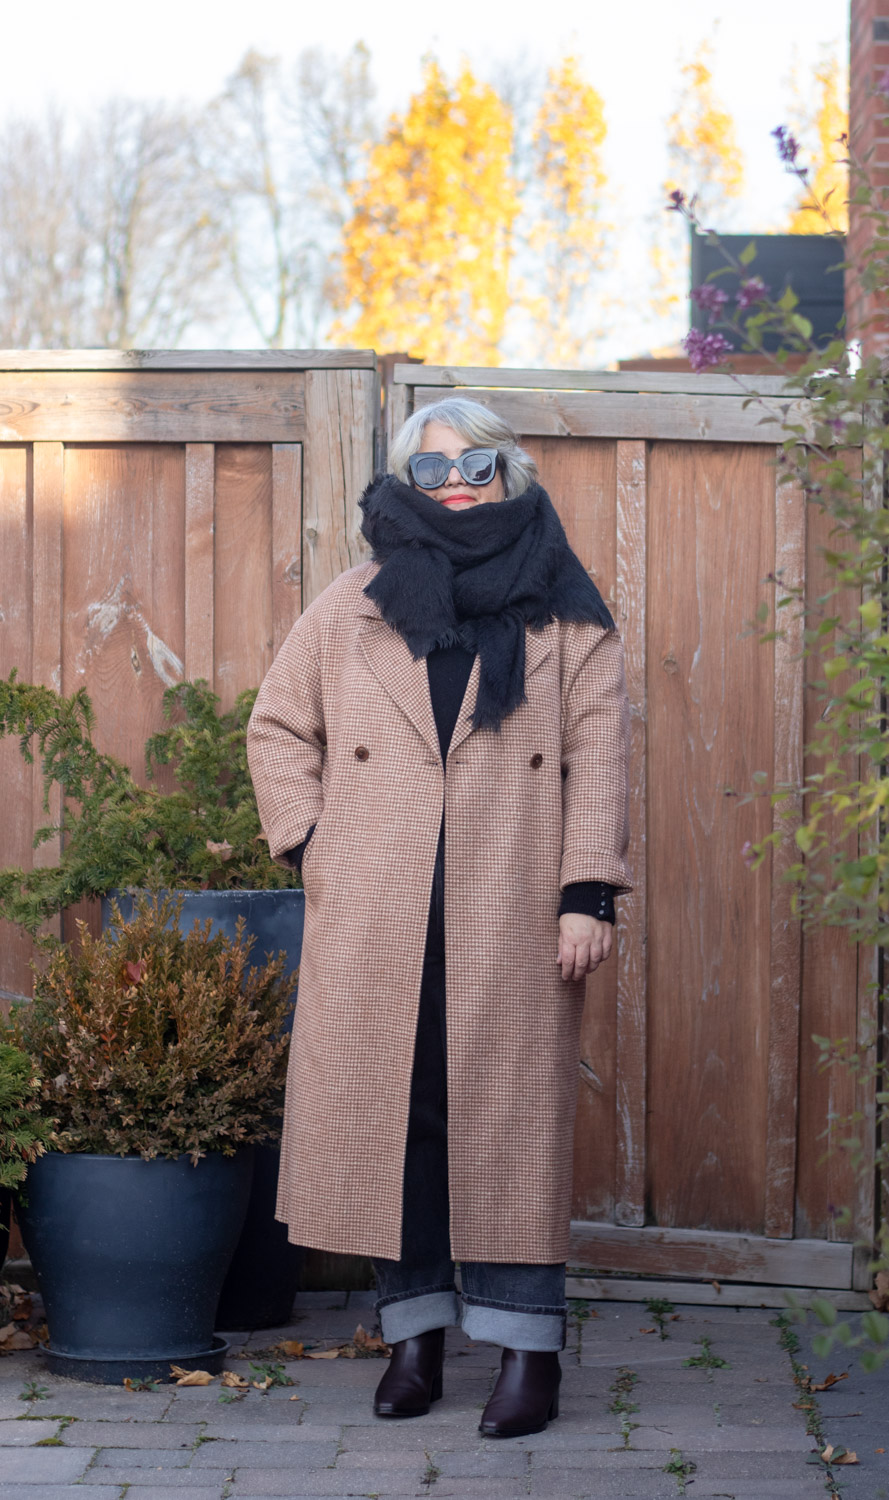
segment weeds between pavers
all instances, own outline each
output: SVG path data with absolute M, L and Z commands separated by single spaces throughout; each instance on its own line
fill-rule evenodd
M 665 1341 L 669 1336 L 666 1327 L 666 1322 L 678 1320 L 680 1315 L 676 1314 L 674 1305 L 668 1299 L 655 1298 L 646 1300 L 645 1305 L 651 1317 L 657 1325 L 660 1339 Z
M 796 1358 L 802 1345 L 787 1313 L 781 1312 L 769 1324 L 778 1329 L 780 1347 L 789 1357 L 794 1382 L 800 1394 L 800 1400 L 795 1406 L 806 1414 L 806 1433 L 814 1439 L 819 1452 L 808 1457 L 807 1463 L 818 1464 L 825 1472 L 827 1493 L 837 1497 L 842 1493 L 837 1479 L 832 1472 L 830 1464 L 820 1457 L 827 1446 L 827 1440 L 822 1423 L 822 1415 L 816 1398 L 809 1386 L 808 1368 Z
M 702 1351 L 700 1355 L 691 1356 L 682 1361 L 684 1368 L 700 1368 L 709 1371 L 718 1368 L 731 1368 L 729 1362 L 713 1353 L 711 1346 L 711 1339 L 707 1336 L 703 1336 L 695 1343 L 701 1346 Z
M 22 1401 L 43 1400 L 49 1399 L 49 1388 L 41 1384 L 35 1380 L 27 1381 L 19 1395 L 18 1399 Z
M 627 1367 L 621 1367 L 615 1380 L 609 1388 L 613 1395 L 608 1410 L 621 1418 L 620 1430 L 624 1448 L 629 1449 L 631 1432 L 641 1424 L 630 1420 L 631 1415 L 639 1411 L 639 1405 L 628 1398 L 639 1379 L 638 1374 Z
M 678 1493 L 683 1496 L 687 1494 L 686 1482 L 696 1470 L 696 1464 L 691 1460 L 684 1460 L 680 1449 L 670 1449 L 671 1458 L 662 1471 L 676 1478 L 678 1487 Z

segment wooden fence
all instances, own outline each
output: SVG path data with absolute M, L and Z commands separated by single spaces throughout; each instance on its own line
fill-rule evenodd
M 631 863 L 636 889 L 618 901 L 617 958 L 589 980 L 576 1139 L 574 1263 L 602 1272 L 610 1295 L 639 1295 L 607 1275 L 694 1276 L 735 1283 L 731 1298 L 761 1301 L 771 1286 L 818 1286 L 843 1291 L 870 1286 L 865 1253 L 850 1242 L 874 1232 L 873 1181 L 854 1174 L 844 1154 L 824 1155 L 845 1134 L 835 1119 L 861 1109 L 863 1140 L 873 1142 L 874 1094 L 839 1069 L 819 1076 L 813 1035 L 861 1037 L 874 1022 L 876 953 L 859 951 L 836 929 L 802 937 L 779 873 L 799 853 L 786 833 L 770 864 L 751 872 L 741 850 L 773 827 L 769 800 L 742 801 L 760 770 L 772 785 L 801 780 L 806 745 L 822 706 L 806 685 L 818 668 L 800 658 L 800 626 L 766 646 L 744 631 L 760 603 L 775 601 L 766 577 L 779 568 L 813 600 L 827 587 L 820 547 L 827 546 L 829 523 L 794 485 L 776 485 L 776 428 L 762 419 L 777 412 L 780 380 L 756 377 L 766 403 L 748 406 L 731 377 L 459 369 L 397 364 L 387 405 L 390 434 L 417 407 L 458 392 L 496 408 L 523 437 L 575 547 L 611 606 L 624 640 L 632 724 Z M 851 1206 L 852 1225 L 838 1231 L 836 1207 Z
M 632 714 L 632 895 L 620 899 L 616 954 L 589 982 L 577 1123 L 574 1264 L 593 1277 L 574 1286 L 639 1296 L 632 1276 L 706 1278 L 707 1286 L 682 1285 L 682 1299 L 775 1300 L 783 1286 L 830 1288 L 838 1301 L 867 1286 L 866 1255 L 851 1244 L 874 1229 L 874 1183 L 856 1176 L 840 1152 L 824 1160 L 824 1132 L 857 1107 L 872 1139 L 874 1097 L 842 1070 L 818 1076 L 812 1034 L 860 1036 L 874 1020 L 875 955 L 857 950 L 835 929 L 802 937 L 779 873 L 794 852 L 786 836 L 770 865 L 751 872 L 740 851 L 773 826 L 769 800 L 742 801 L 759 769 L 774 783 L 799 779 L 819 707 L 795 635 L 765 647 L 745 631 L 777 567 L 815 598 L 824 588 L 825 519 L 792 485 L 776 486 L 774 431 L 727 377 L 449 369 L 396 365 L 386 404 L 390 432 L 415 408 L 457 388 L 503 412 L 533 453 L 574 545 L 613 609 L 624 639 Z M 144 739 L 159 726 L 163 687 L 182 678 L 207 677 L 226 704 L 262 678 L 296 615 L 343 569 L 362 559 L 355 503 L 373 468 L 380 392 L 373 354 L 0 355 L 0 668 L 69 691 L 86 685 L 98 712 L 98 743 L 141 771 Z M 0 743 L 5 816 L 0 835 L 0 864 L 29 862 L 34 828 L 44 822 L 40 786 L 12 744 Z M 0 993 L 27 993 L 29 945 L 11 929 L 0 932 Z M 851 1205 L 853 1224 L 840 1232 L 833 1205 Z
M 343 570 L 362 558 L 354 501 L 372 474 L 380 408 L 375 356 L 364 350 L 352 353 L 0 353 L 0 669 L 69 693 L 86 686 L 97 712 L 97 743 L 143 773 L 145 739 L 160 726 L 163 688 L 182 679 L 206 678 L 228 708 L 241 690 L 259 684 L 300 610 Z M 5 814 L 0 835 L 0 864 L 29 864 L 34 829 L 46 823 L 40 778 L 22 763 L 16 743 L 0 742 Z M 0 996 L 29 993 L 31 941 L 0 923 Z M 58 858 L 57 844 L 47 844 L 36 855 L 48 864 Z

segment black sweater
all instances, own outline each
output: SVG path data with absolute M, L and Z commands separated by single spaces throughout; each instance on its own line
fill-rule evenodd
M 446 758 L 474 660 L 472 653 L 458 645 L 433 649 L 426 658 L 431 702 L 443 763 Z M 569 884 L 562 893 L 558 915 L 570 913 L 584 914 L 615 923 L 614 885 L 599 881 L 586 881 Z M 304 850 L 312 833 L 311 829 L 306 840 L 287 854 L 291 863 L 300 869 Z

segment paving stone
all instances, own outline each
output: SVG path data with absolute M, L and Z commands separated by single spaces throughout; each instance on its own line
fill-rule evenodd
M 137 1481 L 129 1486 L 127 1493 L 128 1500 L 164 1500 L 170 1500 L 170 1489 L 166 1482 L 162 1485 L 143 1485 Z M 203 1476 L 204 1484 L 188 1489 L 189 1500 L 222 1500 L 224 1492 L 224 1485 L 222 1481 L 210 1485 L 206 1483 L 207 1476 Z
M 826 1492 L 824 1486 L 825 1474 L 813 1468 L 807 1477 L 801 1474 L 799 1478 L 779 1480 L 775 1479 L 742 1480 L 701 1481 L 695 1476 L 694 1497 L 719 1497 L 723 1500 L 824 1500 Z
M 45 1439 L 56 1436 L 60 1424 L 54 1419 L 25 1421 L 10 1419 L 0 1421 L 0 1447 L 24 1447 L 31 1446 Z
M 40 1408 L 46 1407 L 47 1414 L 71 1416 L 91 1421 L 150 1422 L 161 1420 L 172 1403 L 172 1392 L 107 1394 L 108 1387 L 93 1387 L 89 1389 L 79 1385 L 75 1391 L 56 1393 L 51 1402 L 40 1403 Z M 44 1415 L 39 1408 L 33 1415 Z
M 78 1420 L 70 1425 L 61 1436 L 66 1446 L 132 1449 L 144 1448 L 157 1449 L 191 1449 L 202 1430 L 199 1423 L 186 1424 L 107 1421 L 92 1421 Z
M 798 1478 L 809 1467 L 806 1462 L 808 1453 L 790 1452 L 754 1453 L 750 1452 L 698 1452 L 693 1455 L 696 1466 L 696 1482 L 736 1480 L 759 1482 L 771 1479 L 779 1480 Z M 823 1470 L 813 1470 L 820 1475 L 823 1484 Z
M 225 1484 L 227 1477 L 223 1472 L 201 1471 L 196 1473 L 188 1468 L 138 1468 L 131 1465 L 115 1469 L 91 1469 L 85 1476 L 78 1491 L 82 1500 L 93 1500 L 94 1494 L 105 1496 L 105 1490 L 101 1488 L 109 1478 L 118 1486 L 124 1485 L 129 1486 L 128 1493 L 133 1493 L 133 1486 L 138 1486 L 164 1490 L 167 1495 L 181 1492 L 189 1500 L 195 1490 L 211 1489 L 215 1495 Z M 30 1500 L 30 1490 L 22 1492 L 21 1500 Z
M 57 1482 L 62 1484 L 77 1480 L 92 1461 L 94 1449 L 90 1448 L 74 1448 L 50 1447 L 46 1448 L 10 1448 L 3 1454 L 2 1481 L 7 1486 Z
M 192 1465 L 193 1469 L 207 1469 L 253 1467 L 293 1469 L 297 1465 L 302 1469 L 308 1467 L 319 1468 L 333 1463 L 337 1453 L 337 1442 L 320 1443 L 302 1442 L 295 1446 L 292 1442 L 266 1442 L 218 1440 L 201 1444 L 195 1453 Z
M 504 1448 L 492 1451 L 488 1448 L 460 1452 L 438 1453 L 431 1449 L 432 1461 L 444 1477 L 490 1477 L 505 1476 L 526 1477 L 529 1471 L 529 1454 L 525 1451 L 517 1451 L 509 1444 Z M 337 1464 L 338 1470 L 342 1465 L 342 1457 Z
M 809 1452 L 811 1442 L 801 1423 L 799 1427 L 743 1427 L 735 1425 L 706 1429 L 687 1422 L 666 1428 L 641 1427 L 632 1432 L 631 1443 L 635 1449 L 661 1448 L 664 1444 L 693 1452 L 719 1451 L 726 1452 Z
M 22 1483 L 8 1484 L 0 1480 L 0 1500 L 86 1500 L 83 1486 L 63 1483 L 57 1484 L 28 1484 L 26 1489 L 22 1489 Z M 89 1500 L 120 1500 L 124 1480 L 96 1487 L 87 1492 Z M 8 1477 L 4 1471 L 3 1478 Z
M 412 1473 L 415 1469 L 419 1474 L 427 1465 L 426 1451 L 432 1451 L 420 1446 L 416 1451 L 408 1450 L 380 1450 L 364 1448 L 341 1452 L 337 1457 L 335 1467 L 338 1472 L 352 1472 L 364 1469 L 376 1471 L 381 1465 L 388 1470 L 398 1470 Z
M 446 1500 L 446 1497 L 478 1497 L 478 1500 L 517 1500 L 517 1494 L 523 1495 L 527 1493 L 523 1480 L 521 1489 L 517 1489 L 516 1479 L 505 1476 L 492 1476 L 490 1477 L 458 1477 L 437 1479 L 430 1492 L 435 1500 Z
M 105 1468 L 116 1469 L 120 1468 L 165 1470 L 180 1467 L 188 1467 L 191 1460 L 191 1449 L 146 1448 L 148 1447 L 130 1448 L 109 1447 L 99 1449 L 94 1464 L 94 1470 Z
M 304 1471 L 294 1474 L 282 1469 L 245 1469 L 236 1470 L 231 1492 L 232 1500 L 242 1500 L 246 1496 L 269 1496 L 284 1497 L 288 1500 L 302 1500 L 303 1496 L 322 1497 L 377 1494 L 387 1493 L 416 1494 L 416 1488 L 403 1487 L 396 1491 L 378 1488 L 377 1482 L 369 1476 L 366 1480 L 358 1476 L 337 1475 L 334 1470 Z M 438 1500 L 438 1485 L 435 1486 L 435 1500 Z M 514 1490 L 510 1500 L 516 1500 Z
M 328 1441 L 336 1447 L 343 1429 L 340 1424 L 315 1424 L 309 1427 L 277 1422 L 270 1417 L 268 1421 L 258 1422 L 251 1417 L 229 1421 L 221 1418 L 217 1412 L 202 1430 L 207 1438 L 230 1439 L 236 1441 L 271 1442 L 301 1445 L 308 1443 L 317 1444 Z

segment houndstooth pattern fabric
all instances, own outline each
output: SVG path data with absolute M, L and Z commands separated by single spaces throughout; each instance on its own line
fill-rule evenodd
M 449 1170 L 452 1252 L 456 1259 L 539 1263 L 565 1260 L 568 1249 L 574 1120 L 584 983 L 565 983 L 556 964 L 559 888 L 577 880 L 605 880 L 627 893 L 629 712 L 620 634 L 593 624 L 559 624 L 527 634 L 526 703 L 504 721 L 500 732 L 470 728 L 480 666 L 476 658 L 446 761 L 442 767 L 425 669 L 362 592 L 377 566 L 368 562 L 340 576 L 297 620 L 263 682 L 248 727 L 248 759 L 270 852 L 278 861 L 317 825 L 303 859 L 306 922 L 289 1070 L 277 1212 L 294 1244 L 395 1259 L 401 1255 L 403 1165 L 423 954 L 437 840 L 444 811 Z

